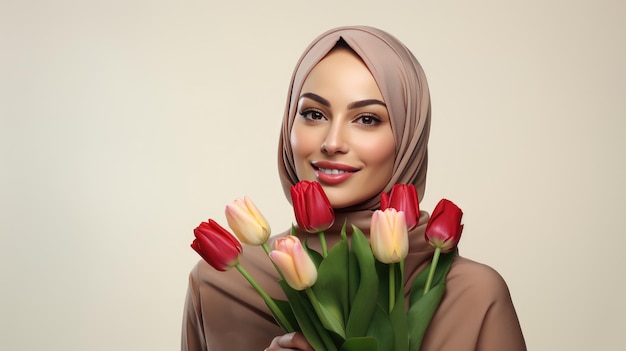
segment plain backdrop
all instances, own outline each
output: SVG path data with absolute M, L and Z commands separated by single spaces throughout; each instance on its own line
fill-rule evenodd
M 189 271 L 199 258 L 190 247 L 193 227 L 210 217 L 225 224 L 224 204 L 248 194 L 270 221 L 276 233 L 288 228 L 293 222 L 291 208 L 283 196 L 276 169 L 276 142 L 291 72 L 301 52 L 317 35 L 337 25 L 364 24 L 386 29 L 406 44 L 424 66 L 431 88 L 433 116 L 427 189 L 421 208 L 430 211 L 443 196 L 456 202 L 465 212 L 461 254 L 496 268 L 506 279 L 530 350 L 621 350 L 626 309 L 623 271 L 625 172 L 626 8 L 624 1 L 496 1 L 176 1 L 1 1 L 0 13 L 0 350 L 179 350 L 182 311 Z

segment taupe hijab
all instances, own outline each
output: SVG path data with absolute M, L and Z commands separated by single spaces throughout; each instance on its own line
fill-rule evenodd
M 395 183 L 414 184 L 420 199 L 424 196 L 424 190 L 426 185 L 427 153 L 428 134 L 430 129 L 430 95 L 424 71 L 411 52 L 396 38 L 379 29 L 368 27 L 356 26 L 331 29 L 318 37 L 307 47 L 297 64 L 291 79 L 279 142 L 278 167 L 285 195 L 290 199 L 289 187 L 298 182 L 290 142 L 291 128 L 297 112 L 298 101 L 304 81 L 315 65 L 323 59 L 337 44 L 342 39 L 363 61 L 374 77 L 384 99 L 391 118 L 391 126 L 396 143 L 396 154 L 392 177 L 383 190 L 389 192 Z M 351 207 L 350 210 L 375 209 L 379 207 L 379 199 L 376 197 L 356 206 Z
M 392 176 L 383 191 L 389 192 L 395 183 L 415 184 L 420 200 L 424 196 L 427 168 L 427 146 L 430 124 L 430 95 L 425 75 L 419 63 L 410 51 L 397 39 L 384 31 L 374 28 L 361 26 L 333 28 L 317 37 L 306 49 L 299 60 L 293 73 L 284 114 L 281 133 L 279 138 L 278 167 L 284 193 L 290 201 L 290 186 L 298 182 L 290 140 L 291 129 L 297 112 L 297 106 L 303 84 L 312 68 L 319 62 L 342 40 L 362 59 L 372 74 L 381 92 L 391 119 L 391 125 L 396 145 L 396 150 Z M 379 208 L 379 195 L 360 204 L 337 211 L 355 214 L 364 210 L 373 210 Z

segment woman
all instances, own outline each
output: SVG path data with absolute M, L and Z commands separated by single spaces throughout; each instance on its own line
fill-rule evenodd
M 288 199 L 290 186 L 301 180 L 320 181 L 336 213 L 335 225 L 325 233 L 330 245 L 338 239 L 339 229 L 345 220 L 367 231 L 372 211 L 379 208 L 379 193 L 389 191 L 397 183 L 414 184 L 421 200 L 425 189 L 427 161 L 427 144 L 430 121 L 430 100 L 425 76 L 418 62 L 404 45 L 384 31 L 367 27 L 344 27 L 331 30 L 321 35 L 305 51 L 294 70 L 279 142 L 279 169 L 283 188 Z M 262 299 L 236 271 L 218 272 L 201 260 L 191 273 L 184 317 L 182 350 L 311 350 L 301 334 L 284 334 L 274 322 Z M 422 350 L 525 350 L 525 344 L 506 284 L 496 272 L 489 267 L 457 256 L 447 277 L 447 291 L 423 339 Z M 272 296 L 282 298 L 275 269 L 261 249 L 246 247 L 241 263 Z M 412 281 L 432 257 L 432 250 L 423 237 L 428 214 L 422 211 L 419 226 L 411 231 L 409 254 L 405 261 L 405 280 Z M 316 236 L 308 235 L 309 244 L 319 250 Z

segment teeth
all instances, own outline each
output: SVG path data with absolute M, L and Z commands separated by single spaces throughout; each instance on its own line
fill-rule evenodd
M 335 175 L 340 174 L 347 173 L 347 171 L 335 169 L 327 169 L 319 168 L 319 172 L 320 171 L 326 174 Z

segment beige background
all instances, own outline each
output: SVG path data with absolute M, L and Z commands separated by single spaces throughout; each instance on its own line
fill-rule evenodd
M 405 42 L 423 64 L 431 86 L 433 113 L 428 187 L 422 208 L 430 210 L 441 197 L 451 198 L 464 209 L 466 227 L 461 246 L 463 255 L 493 266 L 506 277 L 530 350 L 613 350 L 622 349 L 626 290 L 623 283 L 624 185 L 626 63 L 624 1 L 314 1 L 255 1 L 241 2 L 193 1 L 1 1 L 0 7 L 0 350 L 178 350 L 182 309 L 188 272 L 199 257 L 189 247 L 194 226 L 210 217 L 224 223 L 223 206 L 234 198 L 249 194 L 279 232 L 291 225 L 291 210 L 281 193 L 275 165 L 276 141 L 291 70 L 304 47 L 323 30 L 346 24 L 368 24 L 388 30 Z

